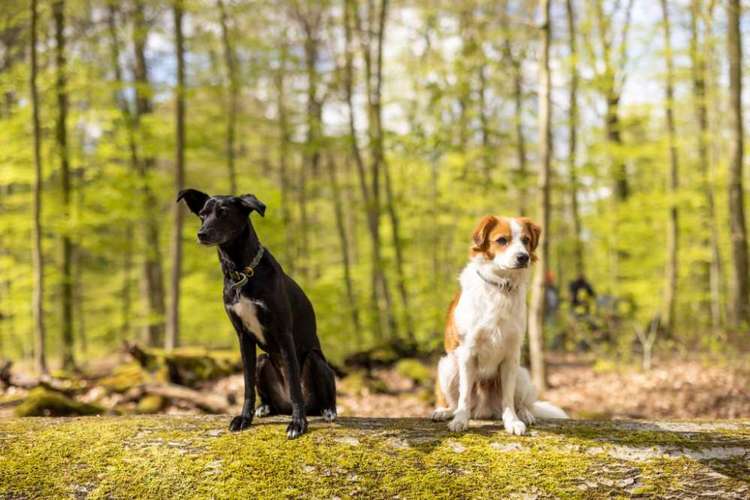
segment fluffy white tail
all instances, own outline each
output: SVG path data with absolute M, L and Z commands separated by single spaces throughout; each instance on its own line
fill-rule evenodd
M 537 401 L 533 403 L 532 410 L 533 417 L 544 419 L 567 419 L 569 418 L 565 411 L 558 407 L 546 401 Z

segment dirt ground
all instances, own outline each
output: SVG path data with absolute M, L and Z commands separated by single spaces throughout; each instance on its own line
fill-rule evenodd
M 651 371 L 645 372 L 634 366 L 620 367 L 613 363 L 595 363 L 593 359 L 569 355 L 550 356 L 548 372 L 550 389 L 544 393 L 544 398 L 564 408 L 572 417 L 592 419 L 627 418 L 679 419 L 698 418 L 750 418 L 750 359 L 733 362 L 704 360 L 658 360 Z M 409 382 L 390 370 L 375 374 L 391 388 L 391 393 L 340 394 L 338 404 L 343 415 L 405 417 L 430 415 L 433 408 L 430 389 L 414 389 Z

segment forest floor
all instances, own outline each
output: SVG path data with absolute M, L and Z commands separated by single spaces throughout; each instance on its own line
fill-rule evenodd
M 646 372 L 632 365 L 619 367 L 613 363 L 597 363 L 590 356 L 570 355 L 553 355 L 549 357 L 548 377 L 551 387 L 544 393 L 544 398 L 564 408 L 573 417 L 590 419 L 633 418 L 657 419 L 662 418 L 750 418 L 750 362 L 732 362 L 702 359 L 659 360 L 655 362 L 652 370 Z M 429 415 L 433 409 L 432 400 L 423 392 L 410 387 L 409 382 L 393 370 L 375 371 L 375 376 L 385 381 L 392 393 L 344 394 L 338 398 L 341 414 L 363 416 L 387 415 L 397 417 L 416 417 Z
M 647 419 L 672 418 L 682 419 L 701 418 L 750 418 L 750 362 L 733 362 L 711 359 L 683 359 L 657 360 L 651 370 L 647 372 L 634 365 L 619 366 L 612 362 L 597 362 L 590 356 L 556 354 L 549 356 L 548 376 L 550 385 L 543 398 L 563 407 L 573 418 L 600 419 L 642 418 Z M 397 417 L 428 417 L 434 408 L 434 399 L 431 381 L 421 386 L 393 369 L 381 369 L 372 371 L 373 378 L 364 383 L 350 384 L 346 378 L 339 382 L 338 406 L 340 415 L 370 417 L 382 416 Z M 239 392 L 242 388 L 242 380 L 239 374 L 220 381 L 217 385 L 222 391 L 231 390 Z
M 750 363 L 746 357 L 734 361 L 705 357 L 657 359 L 649 372 L 636 366 L 597 359 L 591 355 L 553 354 L 548 357 L 548 379 L 551 386 L 542 397 L 565 409 L 573 418 L 590 419 L 692 419 L 696 418 L 715 419 L 750 418 Z M 338 409 L 341 416 L 378 417 L 428 417 L 434 408 L 433 384 L 435 363 L 424 364 L 415 360 L 391 368 L 375 369 L 368 375 L 363 372 L 355 372 L 338 381 Z M 226 397 L 232 403 L 228 409 L 229 413 L 238 413 L 243 385 L 241 374 L 235 374 L 198 385 L 197 391 L 203 394 Z M 96 401 L 106 408 L 114 408 L 122 396 L 101 397 L 101 388 L 96 387 L 81 398 L 86 402 Z M 169 404 L 160 412 L 172 414 L 201 413 L 193 407 Z M 25 391 L 13 388 L 0 395 L 7 399 L 24 398 Z M 12 416 L 14 404 L 0 404 L 0 417 Z

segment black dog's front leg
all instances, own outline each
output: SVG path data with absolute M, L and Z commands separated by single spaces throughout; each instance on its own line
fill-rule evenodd
M 241 414 L 233 418 L 229 427 L 230 431 L 240 431 L 250 426 L 252 422 L 255 408 L 256 345 L 253 336 L 239 328 L 238 334 L 243 365 L 244 391 L 244 399 Z
M 287 370 L 287 375 L 290 382 L 290 397 L 292 405 L 292 420 L 287 429 L 287 438 L 293 439 L 305 433 L 308 425 L 305 412 L 305 406 L 301 388 L 301 384 L 300 369 L 291 332 L 284 336 L 284 349 L 282 349 L 282 355 L 284 359 Z

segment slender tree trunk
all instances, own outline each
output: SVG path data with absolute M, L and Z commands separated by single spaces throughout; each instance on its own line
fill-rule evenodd
M 528 162 L 523 120 L 524 101 L 523 88 L 523 55 L 515 56 L 513 52 L 510 22 L 511 15 L 509 11 L 510 3 L 506 0 L 504 4 L 504 11 L 502 15 L 502 25 L 505 32 L 505 39 L 503 45 L 503 56 L 510 65 L 510 70 L 512 81 L 513 102 L 514 108 L 513 124 L 515 131 L 516 140 L 515 145 L 517 161 L 516 182 L 518 193 L 518 208 L 520 216 L 526 215 L 528 211 Z
M 146 321 L 144 335 L 146 343 L 151 346 L 162 346 L 164 342 L 164 318 L 165 312 L 164 291 L 158 219 L 158 202 L 151 186 L 151 176 L 155 166 L 155 160 L 151 155 L 142 154 L 138 163 L 138 173 L 141 184 L 141 199 L 143 214 L 144 273 L 142 282 L 146 309 Z M 147 141 L 148 132 L 143 125 L 142 118 L 152 113 L 152 89 L 149 81 L 145 50 L 148 28 L 145 18 L 143 0 L 135 0 L 133 38 L 136 106 L 135 123 L 141 134 L 142 140 Z
M 81 355 L 85 359 L 88 355 L 88 339 L 86 330 L 85 313 L 85 292 L 86 286 L 83 275 L 83 269 L 85 260 L 82 256 L 82 240 L 79 238 L 73 252 L 73 262 L 72 266 L 74 270 L 73 280 L 75 285 L 73 297 L 74 299 L 74 316 L 76 319 L 76 336 Z M 82 198 L 83 187 L 81 183 L 76 187 L 78 198 Z M 81 199 L 78 204 L 83 205 Z
M 729 207 L 732 254 L 733 258 L 732 279 L 733 288 L 731 307 L 733 325 L 738 328 L 744 323 L 750 323 L 750 293 L 747 234 L 744 204 L 743 171 L 743 159 L 744 137 L 742 105 L 742 43 L 740 27 L 741 7 L 739 0 L 729 0 L 727 4 L 730 99 L 731 139 L 731 151 L 728 182 L 729 192 Z
M 341 197 L 341 192 L 336 173 L 336 166 L 332 157 L 328 155 L 327 168 L 329 181 L 332 189 L 335 220 L 339 238 L 347 297 L 354 330 L 359 339 L 362 333 L 357 304 L 356 294 L 354 287 L 351 271 L 350 245 L 345 222 L 343 205 Z
M 217 4 L 220 14 L 220 21 L 222 37 L 222 44 L 223 52 L 227 73 L 227 79 L 229 90 L 227 106 L 226 145 L 227 168 L 230 188 L 230 194 L 237 194 L 237 186 L 235 162 L 235 144 L 237 113 L 239 104 L 239 82 L 237 71 L 236 57 L 231 42 L 228 25 L 226 9 L 223 0 L 217 0 Z
M 395 253 L 397 286 L 402 304 L 405 327 L 407 337 L 412 343 L 416 341 L 406 282 L 402 244 L 400 232 L 400 222 L 394 197 L 389 165 L 385 156 L 384 133 L 382 122 L 382 99 L 381 94 L 383 66 L 383 46 L 388 13 L 388 0 L 382 0 L 378 26 L 378 33 L 376 53 L 375 89 L 374 101 L 376 120 L 375 120 L 377 140 L 375 144 L 378 150 L 376 155 L 380 160 L 383 172 L 387 212 L 389 216 Z
M 674 72 L 672 56 L 671 33 L 671 28 L 668 8 L 666 0 L 661 0 L 664 34 L 666 71 L 665 90 L 666 99 L 665 112 L 669 146 L 669 156 L 670 160 L 667 185 L 669 201 L 669 207 L 667 225 L 667 260 L 665 272 L 665 283 L 662 318 L 665 331 L 669 334 L 673 333 L 677 291 L 679 244 L 679 214 L 676 200 L 679 188 L 679 165 L 676 141 L 676 129 L 674 115 Z
M 32 255 L 33 277 L 32 310 L 34 321 L 34 334 L 35 344 L 34 351 L 35 367 L 40 374 L 47 374 L 46 347 L 46 335 L 44 319 L 44 260 L 42 248 L 42 225 L 41 221 L 42 199 L 42 181 L 41 138 L 37 81 L 38 64 L 37 59 L 37 29 L 38 19 L 37 0 L 31 0 L 31 57 L 30 80 L 34 151 L 34 183 Z
M 706 264 L 703 273 L 710 289 L 709 312 L 712 327 L 716 332 L 722 325 L 721 281 L 721 258 L 719 250 L 719 237 L 716 223 L 714 189 L 711 161 L 709 157 L 709 132 L 706 85 L 706 73 L 705 54 L 699 45 L 700 38 L 699 21 L 703 2 L 699 0 L 691 0 L 691 29 L 690 46 L 693 98 L 699 130 L 698 145 L 698 161 L 700 165 L 702 190 L 705 196 L 705 212 L 704 217 L 709 227 L 709 231 L 704 234 L 703 246 L 711 249 L 711 258 Z M 705 33 L 710 33 L 707 26 Z M 704 40 L 704 46 L 708 43 Z
M 569 110 L 568 123 L 569 136 L 568 141 L 568 158 L 570 193 L 570 205 L 573 228 L 574 250 L 573 248 L 574 268 L 577 275 L 582 276 L 585 272 L 581 234 L 581 220 L 578 203 L 577 143 L 578 125 L 578 99 L 577 95 L 579 78 L 578 73 L 578 57 L 575 13 L 573 0 L 566 0 L 566 9 L 570 58 Z
M 174 0 L 173 7 L 173 14 L 175 33 L 175 44 L 177 64 L 176 111 L 175 181 L 173 192 L 177 193 L 184 189 L 185 116 L 185 67 L 183 25 L 183 0 Z M 172 256 L 172 269 L 170 285 L 171 291 L 171 300 L 166 330 L 165 349 L 171 350 L 178 346 L 180 342 L 179 306 L 180 300 L 180 285 L 182 270 L 182 243 L 183 211 L 182 204 L 174 204 L 173 213 L 173 228 L 171 252 Z
M 361 152 L 355 123 L 353 55 L 351 27 L 353 23 L 360 35 L 360 39 L 365 36 L 359 25 L 357 6 L 352 0 L 344 0 L 346 53 L 345 76 L 345 87 L 349 118 L 350 141 L 360 187 L 366 208 L 367 222 L 372 247 L 371 258 L 371 273 L 372 281 L 371 302 L 373 314 L 373 330 L 380 341 L 386 331 L 391 338 L 396 336 L 392 311 L 392 303 L 382 258 L 380 237 L 379 214 L 380 210 L 379 187 L 377 176 L 378 166 L 373 158 L 371 173 L 373 178 L 371 182 L 372 192 L 368 186 L 368 177 L 364 159 Z M 365 63 L 365 79 L 368 102 L 368 113 L 372 130 L 371 81 L 371 60 L 368 40 L 361 42 L 363 56 Z
M 279 176 L 281 196 L 280 205 L 282 222 L 288 244 L 284 246 L 284 264 L 293 275 L 295 269 L 294 248 L 295 240 L 291 220 L 291 212 L 289 208 L 290 198 L 289 149 L 290 135 L 287 108 L 286 86 L 288 49 L 288 44 L 285 37 L 280 46 L 279 68 L 275 76 L 275 83 L 277 96 L 278 136 L 279 144 L 278 148 L 279 154 Z
M 488 88 L 486 69 L 486 64 L 480 64 L 477 70 L 479 82 L 479 116 L 481 132 L 482 156 L 482 168 L 484 179 L 484 191 L 486 195 L 492 187 L 493 154 L 491 141 L 490 120 L 489 113 L 487 107 L 487 86 Z
M 130 339 L 132 302 L 131 297 L 131 270 L 133 258 L 133 246 L 132 241 L 134 234 L 132 225 L 128 224 L 125 228 L 124 239 L 123 258 L 122 265 L 123 269 L 122 280 L 120 295 L 120 305 L 121 323 L 118 340 L 121 342 L 125 340 Z
M 315 210 L 310 211 L 310 205 L 317 197 L 317 182 L 319 175 L 323 136 L 322 129 L 322 113 L 323 103 L 318 91 L 320 52 L 320 35 L 326 6 L 315 2 L 301 2 L 291 2 L 292 14 L 304 35 L 303 49 L 306 78 L 306 134 L 298 185 L 297 186 L 300 221 L 298 233 L 297 261 L 301 274 L 308 278 L 319 274 L 314 261 L 310 259 L 312 251 L 310 240 L 310 227 L 317 226 L 317 216 Z
M 119 109 L 124 123 L 130 157 L 130 165 L 133 171 L 137 171 L 139 167 L 139 161 L 135 133 L 135 126 L 128 101 L 123 90 L 124 80 L 120 64 L 120 55 L 119 42 L 117 34 L 117 0 L 109 0 L 108 5 L 107 25 L 110 42 L 110 54 L 116 87 L 114 99 Z M 120 295 L 120 304 L 121 324 L 119 334 L 119 340 L 124 340 L 130 338 L 131 320 L 131 270 L 133 258 L 133 245 L 134 229 L 131 221 L 124 221 L 123 236 L 124 240 L 122 268 L 122 281 Z
M 369 120 L 370 141 L 372 162 L 371 167 L 372 174 L 371 178 L 373 198 L 378 209 L 376 213 L 379 226 L 380 208 L 380 172 L 387 168 L 385 157 L 384 142 L 384 131 L 382 123 L 382 94 L 383 46 L 388 7 L 388 0 L 381 0 L 376 29 L 375 66 L 373 72 L 372 59 L 370 53 L 371 43 L 367 43 L 367 53 L 365 59 L 366 80 L 368 84 Z M 385 275 L 383 270 L 383 277 L 381 281 L 382 293 L 386 303 L 386 317 L 389 327 L 391 338 L 398 338 L 398 327 L 393 310 L 393 304 L 385 280 Z M 372 19 L 373 15 L 371 10 L 369 14 L 370 20 L 368 32 L 373 33 Z
M 616 200 L 620 202 L 626 201 L 630 194 L 630 189 L 627 174 L 626 164 L 619 157 L 623 143 L 621 132 L 621 123 L 619 114 L 620 100 L 620 93 L 611 87 L 606 96 L 606 118 L 605 129 L 607 140 L 611 147 L 617 150 L 611 153 L 612 158 L 612 170 L 611 174 L 614 181 L 614 187 Z
M 522 63 L 519 61 L 513 63 L 514 68 L 513 73 L 513 81 L 514 121 L 516 140 L 517 169 L 519 200 L 519 214 L 523 216 L 528 213 L 528 173 L 526 145 L 525 137 L 523 129 L 523 100 Z
M 539 209 L 540 223 L 546 233 L 550 234 L 550 178 L 552 147 L 551 122 L 551 82 L 549 57 L 551 40 L 550 5 L 551 0 L 541 0 L 542 20 L 540 29 L 541 33 L 541 50 L 539 68 L 539 140 L 540 159 L 539 180 Z M 545 279 L 549 265 L 549 237 L 543 237 L 540 244 L 541 248 L 539 261 L 537 262 L 532 284 L 531 302 L 529 316 L 529 341 L 532 378 L 536 387 L 541 391 L 546 390 L 546 380 L 544 356 L 544 320 L 545 298 Z
M 65 5 L 64 0 L 56 0 L 53 4 L 53 13 L 55 24 L 55 30 L 56 48 L 55 52 L 56 70 L 56 90 L 58 110 L 58 116 L 56 124 L 56 142 L 61 165 L 62 211 L 64 220 L 69 223 L 70 217 L 71 195 L 70 173 L 67 128 L 68 98 L 66 84 L 67 75 L 65 45 Z M 61 273 L 62 286 L 61 295 L 61 316 L 62 364 L 64 370 L 75 369 L 74 352 L 73 321 L 73 308 L 72 243 L 69 226 L 64 229 L 61 245 L 62 252 Z

